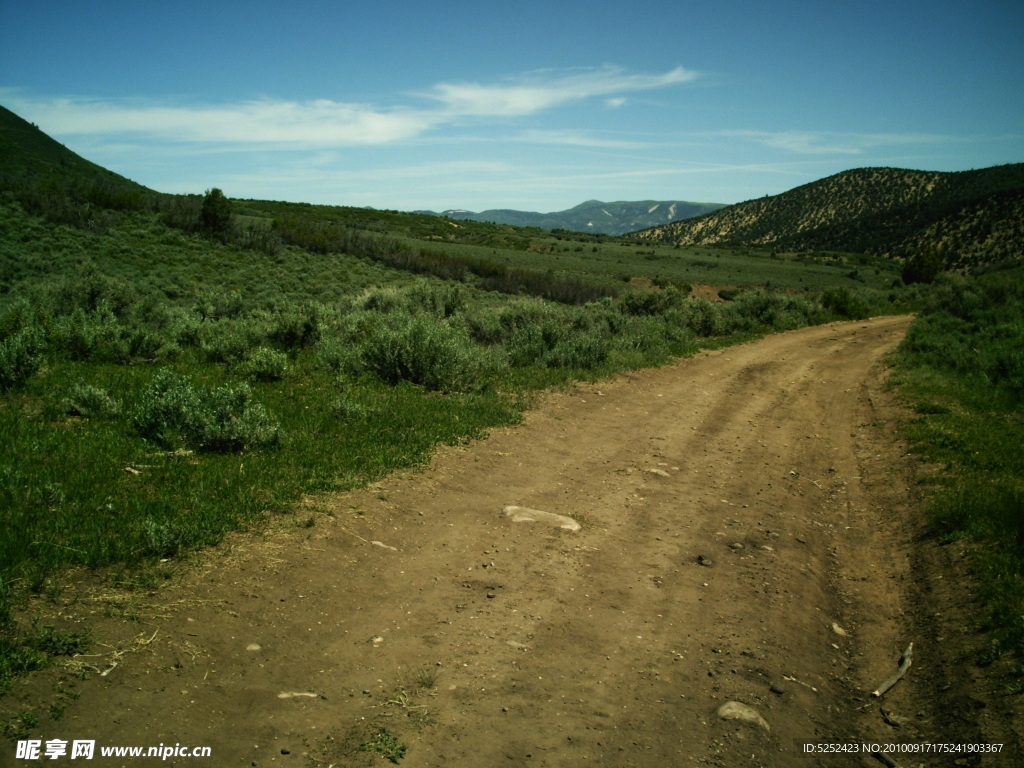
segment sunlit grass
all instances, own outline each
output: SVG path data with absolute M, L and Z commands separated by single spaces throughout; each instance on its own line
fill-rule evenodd
M 1007 271 L 972 284 L 955 282 L 941 289 L 935 301 L 913 325 L 896 358 L 898 366 L 894 381 L 915 414 L 905 427 L 921 458 L 942 467 L 929 504 L 935 532 L 947 540 L 961 539 L 971 543 L 974 568 L 979 577 L 984 610 L 979 619 L 987 630 L 988 645 L 980 651 L 982 659 L 991 659 L 1003 653 L 1024 654 L 1024 453 L 1021 448 L 1024 431 L 1024 325 L 1019 321 L 1024 307 L 1024 275 Z

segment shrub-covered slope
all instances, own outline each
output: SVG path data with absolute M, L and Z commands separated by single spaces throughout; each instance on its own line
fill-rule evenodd
M 925 246 L 937 247 L 949 264 L 959 266 L 1020 258 L 1024 244 L 1024 163 L 972 171 L 947 173 L 885 168 L 854 169 L 795 188 L 782 194 L 744 202 L 709 214 L 636 233 L 633 237 L 656 242 L 687 245 L 724 243 L 769 245 L 786 250 L 838 250 L 905 258 Z

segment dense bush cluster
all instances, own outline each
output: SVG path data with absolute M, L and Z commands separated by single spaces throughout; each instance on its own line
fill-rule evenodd
M 274 231 L 280 234 L 284 242 L 320 253 L 343 253 L 365 257 L 397 269 L 447 280 L 472 283 L 483 289 L 508 294 L 527 294 L 566 304 L 581 304 L 620 294 L 618 289 L 581 280 L 555 276 L 547 272 L 521 268 L 511 268 L 485 259 L 406 245 L 393 238 L 365 233 L 335 223 L 294 217 L 274 219 Z
M 143 394 L 141 402 L 132 415 L 132 421 L 139 434 L 167 449 L 187 447 L 213 451 L 232 452 L 248 448 L 277 445 L 282 437 L 280 427 L 263 406 L 252 401 L 252 389 L 246 384 L 216 387 L 203 391 L 193 386 L 189 379 L 164 368 L 156 375 Z
M 622 365 L 656 362 L 690 351 L 696 338 L 791 329 L 837 317 L 864 317 L 869 311 L 864 301 L 845 289 L 833 289 L 815 297 L 756 290 L 736 293 L 725 304 L 691 297 L 676 288 L 633 291 L 575 306 L 524 296 L 501 303 L 490 302 L 461 284 L 422 279 L 404 287 L 384 287 L 332 304 L 309 302 L 252 305 L 238 290 L 199 290 L 191 304 L 172 303 L 160 294 L 147 294 L 86 264 L 73 275 L 38 289 L 31 299 L 11 304 L 0 318 L 0 387 L 17 388 L 39 369 L 45 357 L 76 362 L 135 364 L 206 363 L 223 365 L 230 373 L 258 383 L 284 380 L 292 370 L 291 358 L 309 349 L 328 367 L 351 376 L 372 375 L 390 383 L 405 381 L 440 391 L 478 391 L 502 379 L 510 369 L 529 367 L 599 370 L 616 358 Z

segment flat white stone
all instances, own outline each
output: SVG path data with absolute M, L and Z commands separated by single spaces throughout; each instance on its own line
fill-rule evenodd
M 740 702 L 734 701 L 729 701 L 719 707 L 717 711 L 718 718 L 729 720 L 738 720 L 752 724 L 762 728 L 767 732 L 771 730 L 769 725 L 759 713 L 751 707 Z
M 575 532 L 581 529 L 580 524 L 571 518 L 557 514 L 514 505 L 504 507 L 504 513 L 513 522 L 538 522 Z

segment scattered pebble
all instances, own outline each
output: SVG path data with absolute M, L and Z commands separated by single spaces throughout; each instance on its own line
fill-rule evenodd
M 838 623 L 833 622 L 831 626 L 834 633 L 840 636 L 847 636 L 847 631 L 837 624 Z
M 261 650 L 261 646 L 257 643 L 251 643 L 246 646 L 247 651 L 253 652 Z

